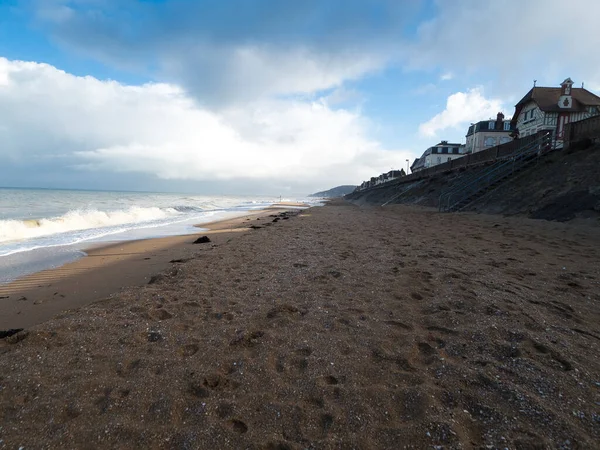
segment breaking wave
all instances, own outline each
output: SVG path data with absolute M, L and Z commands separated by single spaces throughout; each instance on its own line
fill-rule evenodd
M 0 220 L 0 243 L 13 242 L 76 231 L 95 229 L 112 228 L 124 225 L 134 225 L 145 224 L 149 225 L 167 222 L 171 219 L 183 218 L 190 213 L 203 211 L 199 208 L 187 207 L 161 208 L 157 207 L 131 207 L 127 209 L 111 211 L 102 211 L 94 209 L 86 210 L 72 210 L 59 217 L 19 220 Z

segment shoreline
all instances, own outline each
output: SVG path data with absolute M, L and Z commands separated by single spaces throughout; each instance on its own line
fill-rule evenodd
M 204 251 L 229 239 L 236 234 L 253 230 L 244 224 L 263 219 L 278 212 L 301 210 L 309 208 L 306 204 L 287 203 L 272 205 L 264 209 L 246 212 L 239 216 L 193 225 L 198 228 L 194 233 L 181 235 L 123 241 L 93 242 L 82 250 L 82 257 L 57 267 L 32 273 L 0 285 L 0 330 L 27 328 L 40 324 L 66 310 L 76 309 L 115 294 L 125 288 L 146 285 L 152 277 L 189 258 L 199 251 Z M 212 241 L 207 244 L 192 244 L 199 235 L 207 235 Z

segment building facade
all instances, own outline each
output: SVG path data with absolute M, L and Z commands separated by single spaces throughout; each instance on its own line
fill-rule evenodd
M 465 144 L 466 153 L 475 153 L 495 146 L 504 144 L 511 141 L 516 127 L 512 124 L 510 120 L 504 120 L 504 113 L 498 112 L 496 120 L 480 121 L 470 126 L 466 135 L 466 146 Z
M 420 170 L 440 164 L 462 157 L 465 153 L 465 146 L 458 143 L 449 143 L 446 141 L 441 141 L 440 143 L 427 149 L 422 156 L 414 161 L 411 167 L 411 172 L 417 172 Z
M 515 105 L 515 113 L 510 124 L 514 125 L 519 136 L 527 136 L 543 130 L 552 131 L 558 147 L 562 146 L 564 135 L 564 128 L 567 123 L 576 122 L 595 116 L 600 115 L 600 97 L 583 88 L 573 88 L 573 81 L 569 77 L 562 83 L 560 88 L 548 87 L 534 87 Z
M 382 173 L 379 177 L 371 177 L 371 179 L 367 181 L 362 182 L 358 189 L 361 190 L 376 186 L 381 184 L 386 183 L 395 179 L 406 176 L 406 172 L 402 169 L 400 170 L 392 170 L 386 173 Z

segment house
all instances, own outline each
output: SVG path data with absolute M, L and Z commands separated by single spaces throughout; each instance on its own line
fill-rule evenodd
M 567 123 L 576 122 L 595 116 L 600 115 L 600 97 L 583 88 L 573 88 L 573 81 L 568 77 L 559 87 L 534 87 L 516 104 L 511 126 L 515 126 L 519 137 L 527 136 L 543 130 L 548 130 L 554 133 L 555 141 L 558 147 L 562 147 L 564 128 Z
M 420 170 L 456 159 L 465 155 L 465 146 L 457 143 L 448 143 L 448 141 L 441 141 L 440 143 L 427 149 L 420 158 L 415 159 L 415 160 L 411 166 L 411 172 L 417 172 Z
M 388 181 L 405 176 L 406 176 L 404 169 L 399 169 L 401 170 L 392 170 L 387 173 L 388 177 Z
M 512 135 L 516 128 L 509 120 L 504 120 L 504 114 L 499 112 L 495 120 L 481 121 L 471 125 L 468 129 L 466 136 L 466 153 L 475 153 L 491 147 L 504 144 L 512 140 Z
M 361 183 L 361 185 L 356 189 L 359 190 L 367 189 L 369 188 L 383 183 L 391 181 L 398 178 L 406 176 L 406 172 L 402 169 L 400 170 L 392 170 L 386 173 L 384 173 L 377 177 L 371 177 L 370 181 L 365 181 Z

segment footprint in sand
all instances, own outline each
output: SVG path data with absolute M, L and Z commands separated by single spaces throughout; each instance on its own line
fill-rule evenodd
M 197 344 L 187 344 L 179 348 L 178 352 L 181 356 L 186 357 L 192 356 L 193 355 L 197 353 L 199 349 L 199 345 Z
M 173 315 L 167 311 L 161 308 L 157 309 L 150 312 L 150 316 L 156 320 L 160 321 L 169 319 L 173 317 Z
M 429 365 L 435 362 L 436 358 L 438 354 L 437 350 L 429 344 L 425 342 L 419 342 L 417 345 L 418 352 L 420 356 L 422 361 L 425 365 Z
M 234 390 L 239 387 L 239 383 L 218 373 L 213 373 L 206 376 L 201 384 L 205 387 L 212 390 Z
M 389 320 L 384 322 L 385 324 L 398 328 L 405 330 L 409 330 L 407 331 L 413 330 L 413 327 L 396 320 Z
M 230 427 L 234 432 L 238 433 L 243 434 L 247 432 L 248 431 L 248 427 L 243 421 L 235 419 L 228 421 L 229 428 Z

